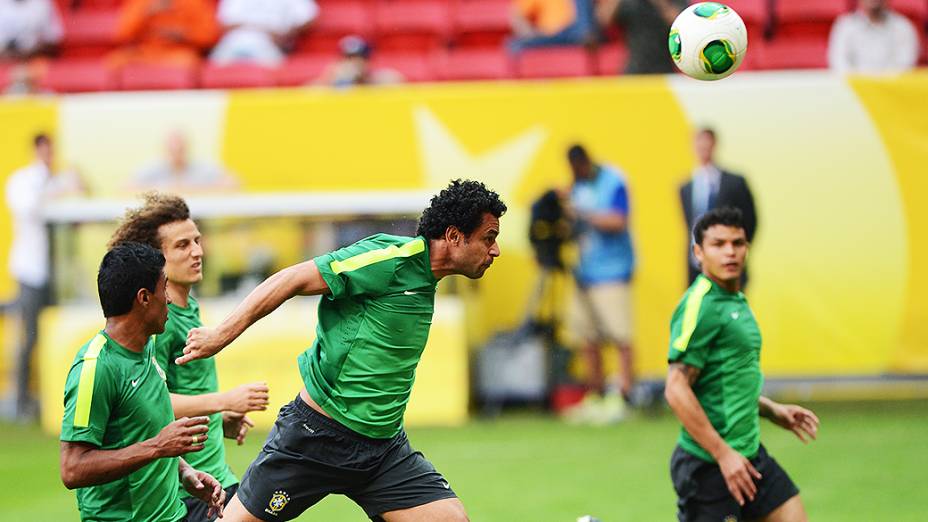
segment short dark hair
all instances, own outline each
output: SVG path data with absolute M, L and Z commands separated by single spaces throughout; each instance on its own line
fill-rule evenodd
M 591 158 L 586 150 L 581 144 L 575 144 L 570 146 L 567 152 L 568 161 L 572 163 L 579 162 L 579 161 L 586 162 L 590 162 Z
M 717 141 L 716 131 L 712 128 L 707 126 L 703 126 L 697 131 L 697 135 L 703 134 L 707 135 L 712 138 L 713 142 Z
M 149 192 L 142 195 L 143 203 L 141 207 L 127 210 L 119 226 L 112 236 L 108 246 L 111 248 L 121 243 L 132 242 L 147 244 L 160 251 L 162 247 L 158 229 L 163 225 L 179 221 L 185 221 L 190 218 L 189 208 L 184 199 L 176 195 L 153 192 Z
M 442 237 L 449 226 L 455 226 L 462 234 L 469 235 L 481 224 L 484 214 L 488 213 L 497 218 L 501 217 L 506 211 L 507 207 L 497 193 L 487 188 L 482 182 L 458 179 L 453 181 L 438 194 L 432 197 L 429 207 L 424 210 L 419 220 L 417 234 L 423 236 L 427 239 L 438 239 Z
M 37 133 L 33 139 L 33 144 L 35 148 L 41 145 L 47 145 L 51 143 L 50 137 L 45 133 Z
M 720 207 L 711 210 L 700 216 L 695 225 L 693 231 L 693 237 L 695 244 L 701 245 L 706 231 L 713 226 L 717 225 L 721 225 L 738 228 L 745 229 L 742 212 L 738 209 L 733 207 Z
M 110 249 L 104 256 L 99 268 L 97 280 L 99 297 L 105 318 L 128 314 L 132 309 L 133 303 L 139 290 L 143 288 L 153 292 L 160 279 L 165 260 L 160 251 L 148 245 L 134 242 L 124 242 Z

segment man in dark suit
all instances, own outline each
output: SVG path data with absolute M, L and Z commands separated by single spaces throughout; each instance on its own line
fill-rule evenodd
M 718 207 L 737 207 L 742 213 L 748 242 L 752 242 L 758 225 L 753 196 L 744 177 L 721 169 L 714 163 L 714 154 L 716 143 L 716 133 L 710 128 L 702 128 L 696 132 L 694 139 L 694 147 L 698 163 L 697 168 L 693 171 L 691 179 L 680 187 L 680 197 L 687 228 L 687 238 L 691 237 L 694 224 L 702 214 Z M 687 242 L 688 285 L 702 272 L 692 253 L 691 245 Z M 747 282 L 746 270 L 742 276 L 742 286 Z

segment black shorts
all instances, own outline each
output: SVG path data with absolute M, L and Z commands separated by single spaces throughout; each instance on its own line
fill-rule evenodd
M 265 521 L 281 521 L 295 518 L 329 494 L 343 494 L 359 505 L 372 520 L 380 520 L 380 515 L 389 511 L 409 508 L 456 496 L 450 486 L 421 453 L 412 449 L 404 431 L 390 439 L 376 439 L 363 436 L 313 410 L 299 396 L 282 408 L 261 452 L 244 474 L 237 496 L 251 514 Z
M 212 522 L 218 520 L 218 517 L 208 518 L 208 505 L 197 498 L 188 497 L 183 499 L 188 512 L 184 522 Z M 225 505 L 227 505 L 235 494 L 238 488 L 238 484 L 234 484 L 224 489 L 226 493 Z
M 786 472 L 767 452 L 762 444 L 757 455 L 749 461 L 763 477 L 757 483 L 757 494 L 753 501 L 747 501 L 744 506 L 740 506 L 728 490 L 719 466 L 694 456 L 677 446 L 671 460 L 671 478 L 678 497 L 678 521 L 683 522 L 734 522 L 761 519 L 799 493 L 799 491 Z

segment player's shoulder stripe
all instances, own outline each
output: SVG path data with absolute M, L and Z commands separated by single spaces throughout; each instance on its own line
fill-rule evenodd
M 705 296 L 711 289 L 712 285 L 710 281 L 703 277 L 699 277 L 693 286 L 686 300 L 684 307 L 682 326 L 680 334 L 673 342 L 672 347 L 679 351 L 685 351 L 692 335 L 695 330 L 700 309 Z
M 79 380 L 77 397 L 74 418 L 74 427 L 88 427 L 94 387 L 94 383 L 98 358 L 102 350 L 106 343 L 106 337 L 101 334 L 97 334 L 90 343 L 82 359 L 83 363 Z
M 360 269 L 370 265 L 394 258 L 403 257 L 410 257 L 425 251 L 425 243 L 423 238 L 415 238 L 399 246 L 393 245 L 383 248 L 369 251 L 341 260 L 331 261 L 330 266 L 333 273 L 337 275 L 344 272 L 348 272 Z

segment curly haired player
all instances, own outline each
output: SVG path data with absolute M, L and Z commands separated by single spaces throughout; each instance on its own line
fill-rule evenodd
M 391 522 L 468 520 L 463 506 L 449 485 L 424 456 L 411 448 L 403 428 L 403 415 L 431 323 L 437 282 L 445 276 L 459 274 L 474 279 L 480 278 L 500 253 L 496 240 L 499 233 L 499 219 L 507 209 L 497 194 L 478 182 L 456 180 L 434 197 L 420 219 L 416 238 L 378 234 L 341 249 L 280 271 L 261 284 L 218 327 L 192 329 L 179 364 L 212 356 L 234 341 L 245 329 L 296 295 L 323 295 L 318 308 L 317 338 L 311 347 L 297 358 L 304 387 L 292 402 L 284 406 L 260 454 L 245 473 L 238 492 L 224 512 L 224 521 L 291 520 L 332 492 L 345 495 L 362 507 L 370 519 Z

